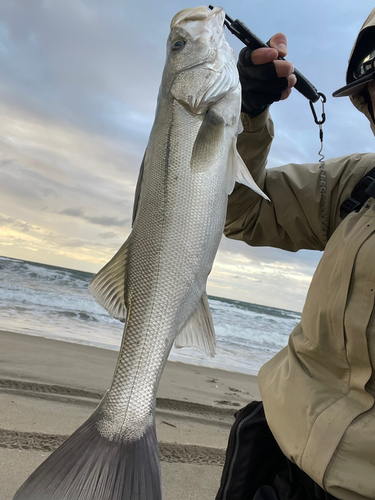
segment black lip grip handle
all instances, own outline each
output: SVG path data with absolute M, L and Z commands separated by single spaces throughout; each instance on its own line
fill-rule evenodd
M 320 94 L 310 81 L 296 69 L 294 67 L 294 73 L 297 79 L 297 81 L 294 87 L 305 97 L 311 102 L 316 103 L 320 98 Z
M 229 30 L 233 34 L 247 46 L 253 50 L 264 47 L 269 47 L 269 45 L 265 43 L 254 34 L 249 29 L 243 22 L 238 19 L 234 20 L 227 15 L 225 15 L 225 25 Z M 306 98 L 314 103 L 320 99 L 320 95 L 317 90 L 306 77 L 301 74 L 297 69 L 294 69 L 294 73 L 297 79 L 297 81 L 294 87 Z M 210 10 L 214 8 L 212 5 L 209 5 Z M 280 57 L 277 59 L 286 60 Z

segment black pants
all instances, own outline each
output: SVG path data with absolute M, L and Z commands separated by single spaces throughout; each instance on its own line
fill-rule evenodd
M 254 401 L 235 414 L 235 422 L 232 427 L 229 438 L 224 467 L 219 490 L 216 496 L 216 500 L 338 500 L 326 492 L 306 474 L 285 457 L 274 438 L 267 424 L 262 403 Z

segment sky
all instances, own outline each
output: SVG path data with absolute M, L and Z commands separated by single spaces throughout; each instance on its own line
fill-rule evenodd
M 130 233 L 133 198 L 140 164 L 154 119 L 157 95 L 165 59 L 165 47 L 171 19 L 180 9 L 202 5 L 184 0 L 120 0 L 0 0 L 0 255 L 93 272 L 97 272 L 115 253 Z M 328 158 L 359 152 L 373 151 L 373 136 L 366 118 L 357 111 L 347 98 L 335 99 L 331 97 L 333 91 L 344 85 L 347 62 L 358 31 L 374 5 L 370 0 L 356 2 L 345 0 L 293 0 L 286 2 L 271 0 L 231 0 L 220 4 L 232 18 L 239 18 L 264 41 L 280 30 L 288 36 L 288 58 L 327 98 L 324 131 L 324 155 Z M 321 256 L 320 252 L 303 250 L 293 253 L 271 248 L 256 248 L 223 237 L 208 283 L 208 294 L 301 312 L 312 276 Z M 271 109 L 276 135 L 268 161 L 269 168 L 292 162 L 304 164 L 318 161 L 319 139 L 308 101 L 294 90 L 288 100 L 274 104 Z M 237 55 L 242 46 L 229 32 L 226 37 Z

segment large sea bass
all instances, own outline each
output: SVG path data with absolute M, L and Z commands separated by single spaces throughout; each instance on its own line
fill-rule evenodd
M 111 387 L 92 416 L 32 474 L 16 494 L 15 500 L 161 500 L 160 471 L 154 418 L 156 393 L 161 375 L 173 342 L 179 345 L 196 345 L 212 355 L 215 348 L 215 336 L 206 293 L 206 283 L 223 231 L 228 197 L 237 179 L 261 194 L 236 151 L 236 137 L 240 130 L 240 86 L 233 52 L 225 40 L 223 24 L 225 12 L 220 8 L 198 7 L 181 11 L 173 18 L 167 45 L 167 58 L 159 94 L 156 115 L 137 185 L 131 235 L 113 259 L 99 272 L 90 285 L 90 292 L 113 316 L 126 322 L 120 354 Z

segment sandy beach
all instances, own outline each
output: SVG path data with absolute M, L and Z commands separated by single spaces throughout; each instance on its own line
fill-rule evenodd
M 97 405 L 111 381 L 117 358 L 117 352 L 99 348 L 8 332 L 0 330 L 0 500 L 12 500 L 14 493 L 31 472 L 89 416 Z M 163 500 L 173 500 L 180 498 L 187 500 L 214 500 L 219 484 L 229 432 L 233 419 L 234 412 L 254 399 L 261 399 L 255 376 L 175 362 L 167 362 L 158 391 L 156 416 L 163 485 Z

